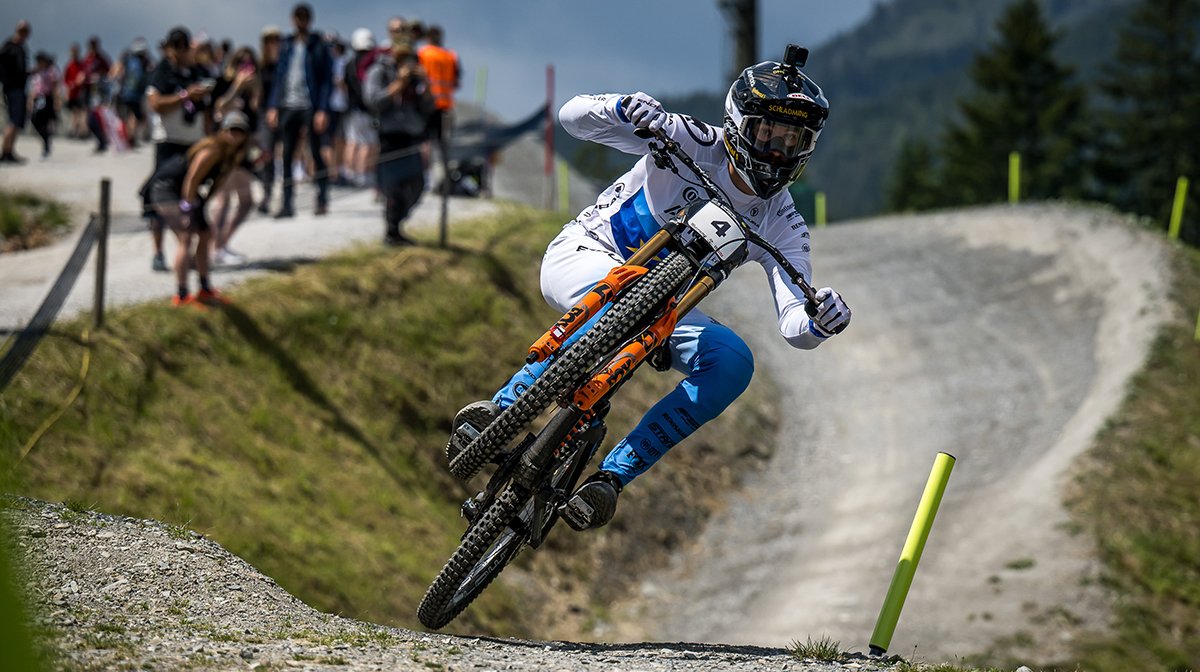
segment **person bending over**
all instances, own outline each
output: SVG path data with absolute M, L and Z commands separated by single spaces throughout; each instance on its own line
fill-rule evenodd
M 209 255 L 211 228 L 205 214 L 207 195 L 214 193 L 244 161 L 250 123 L 241 111 L 231 111 L 224 116 L 219 131 L 195 144 L 186 154 L 172 157 L 157 170 L 144 187 L 148 198 L 166 226 L 174 232 L 178 241 L 174 268 L 178 289 L 171 301 L 177 306 L 199 303 L 216 304 L 226 303 L 226 299 L 211 285 L 209 274 Z M 189 291 L 188 278 L 189 261 L 193 259 L 199 282 L 199 292 L 193 296 Z

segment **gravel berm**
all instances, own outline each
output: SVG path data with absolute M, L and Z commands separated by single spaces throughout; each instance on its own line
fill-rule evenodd
M 887 669 L 887 662 L 856 656 L 841 664 L 802 660 L 779 648 L 690 643 L 583 644 L 450 636 L 387 627 L 317 612 L 215 542 L 192 531 L 154 521 L 97 513 L 15 496 L 3 496 L 0 503 L 28 594 L 36 630 L 52 654 L 54 670 L 154 669 L 225 670 L 265 669 L 328 670 L 654 670 L 756 670 L 805 672 L 866 671 Z

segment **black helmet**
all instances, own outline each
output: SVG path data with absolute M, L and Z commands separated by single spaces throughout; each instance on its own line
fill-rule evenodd
M 746 68 L 731 86 L 725 103 L 724 134 L 725 145 L 735 170 L 760 198 L 770 198 L 799 177 L 813 151 L 828 114 L 828 103 L 819 86 L 805 75 L 794 65 L 793 48 L 789 46 L 789 56 L 784 63 L 769 61 Z

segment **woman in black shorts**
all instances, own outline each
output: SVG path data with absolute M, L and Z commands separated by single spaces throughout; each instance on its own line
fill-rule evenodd
M 220 130 L 198 142 L 184 155 L 173 157 L 162 164 L 145 186 L 148 198 L 166 226 L 174 232 L 179 242 L 174 265 L 178 289 L 171 302 L 177 306 L 199 303 L 216 304 L 228 302 L 211 284 L 209 278 L 209 251 L 212 232 L 205 214 L 206 201 L 244 161 L 250 123 L 241 111 L 231 111 L 223 117 Z M 199 291 L 194 296 L 190 293 L 187 277 L 189 257 L 193 257 L 199 280 Z

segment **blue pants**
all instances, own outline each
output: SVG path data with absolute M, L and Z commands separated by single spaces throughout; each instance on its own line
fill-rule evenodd
M 753 375 L 753 356 L 745 342 L 732 330 L 698 310 L 694 310 L 681 320 L 669 340 L 673 368 L 686 376 L 676 388 L 652 407 L 630 433 L 616 445 L 602 463 L 600 468 L 615 473 L 625 485 L 648 469 L 670 449 L 708 421 L 716 417 L 746 389 Z M 589 289 L 621 260 L 604 249 L 588 250 L 575 239 L 579 235 L 568 227 L 551 245 L 543 262 L 542 287 L 548 301 L 565 312 Z M 500 406 L 507 407 L 549 366 L 545 362 L 523 366 L 492 399 Z M 577 339 L 598 318 L 572 335 Z

